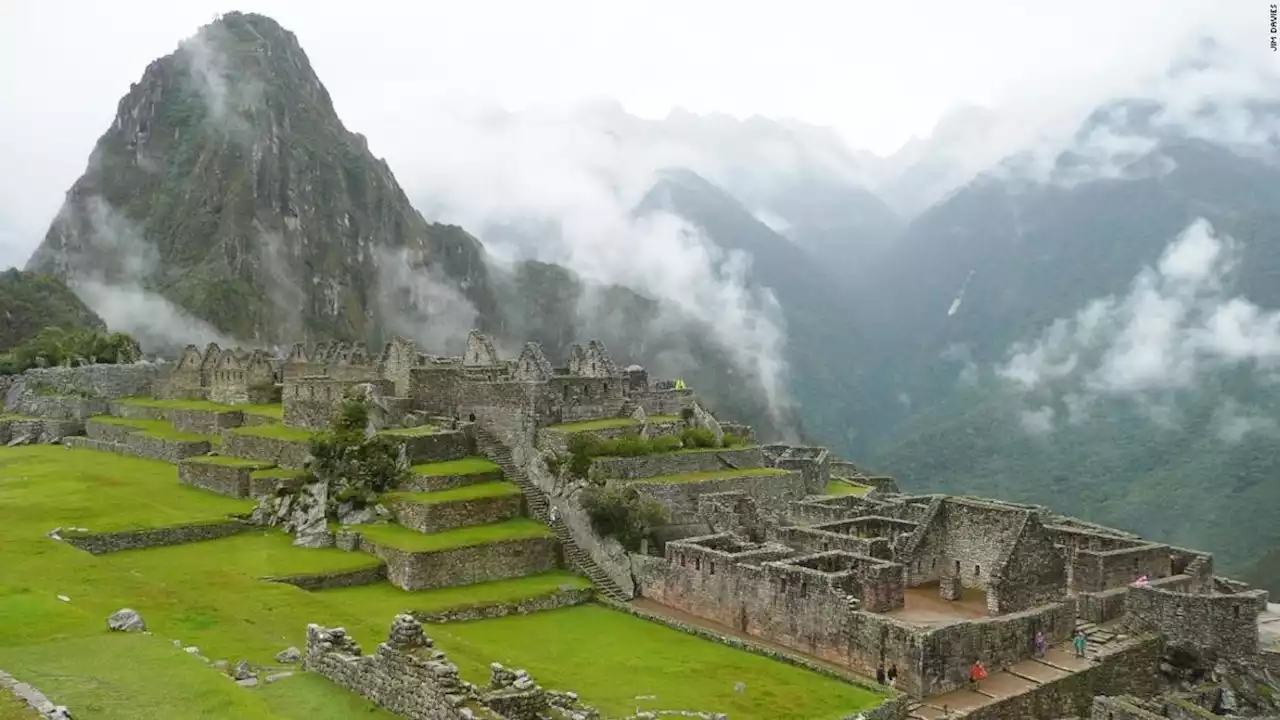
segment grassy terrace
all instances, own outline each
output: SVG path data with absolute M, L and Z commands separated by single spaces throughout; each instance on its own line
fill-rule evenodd
M 406 492 L 392 493 L 385 496 L 388 500 L 399 499 L 418 504 L 427 505 L 490 498 L 516 496 L 521 494 L 520 489 L 511 482 L 495 481 L 470 485 L 451 489 L 429 492 Z
M 93 556 L 45 536 L 52 527 L 124 528 L 208 520 L 253 505 L 180 485 L 172 464 L 52 445 L 0 449 L 0 667 L 33 684 L 81 716 L 101 720 L 349 720 L 394 720 L 362 699 L 309 672 L 253 689 L 241 688 L 171 642 L 197 646 L 208 658 L 268 665 L 283 647 L 303 645 L 308 622 L 345 627 L 367 650 L 385 638 L 393 613 L 409 609 L 431 611 L 543 594 L 564 585 L 583 587 L 586 580 L 562 572 L 421 593 L 402 593 L 388 584 L 315 592 L 260 580 L 266 576 L 291 576 L 357 569 L 377 561 L 362 553 L 296 548 L 283 532 L 258 532 L 170 547 Z M 588 606 L 516 618 L 430 626 L 426 629 L 469 679 L 484 683 L 492 660 L 528 668 L 543 686 L 576 691 L 611 715 L 629 714 L 639 701 L 646 709 L 702 709 L 730 713 L 735 720 L 835 718 L 856 712 L 872 703 L 866 692 L 825 677 L 697 639 L 609 610 Z M 108 633 L 103 619 L 124 606 L 142 613 L 153 635 Z M 747 684 L 746 694 L 733 693 L 736 681 Z
M 19 420 L 35 420 L 40 418 L 15 414 L 0 413 L 0 422 Z M 1 719 L 4 716 L 0 716 Z
M 273 467 L 271 463 L 262 461 L 252 460 L 226 456 L 219 456 L 210 455 L 187 458 L 186 461 L 191 462 L 229 467 L 242 468 L 264 469 Z
M 287 426 L 280 423 L 273 423 L 264 425 L 239 427 L 231 430 L 233 434 L 254 436 L 294 442 L 309 442 L 311 438 L 319 433 L 315 431 Z
M 747 468 L 719 471 L 693 472 L 645 478 L 641 480 L 631 481 L 637 483 L 653 484 L 666 483 L 689 483 L 730 478 L 762 476 L 779 476 L 788 474 L 788 470 L 776 468 Z
M 275 479 L 287 479 L 306 475 L 307 471 L 303 470 L 274 467 L 254 471 L 250 473 L 251 478 L 266 479 L 270 478 Z
M 544 525 L 528 518 L 517 518 L 502 522 L 464 527 L 432 534 L 423 534 L 399 525 L 391 524 L 363 525 L 356 527 L 365 537 L 377 544 L 409 552 L 424 552 L 439 551 L 511 540 L 520 540 L 553 536 L 551 531 Z
M 130 428 L 134 429 L 148 436 L 169 440 L 192 441 L 204 441 L 217 444 L 220 440 L 216 435 L 206 435 L 177 431 L 170 422 L 165 420 L 128 419 L 104 415 L 91 417 L 90 421 Z
M 548 426 L 547 429 L 563 433 L 574 433 L 631 427 L 637 424 L 635 420 L 628 418 L 607 418 L 585 421 L 566 423 Z M 659 423 L 676 422 L 681 419 L 675 416 L 655 415 L 647 417 L 650 423 Z
M 683 454 L 706 453 L 716 453 L 730 451 L 754 449 L 759 447 L 759 445 L 752 444 L 748 445 L 735 445 L 728 447 L 696 448 L 682 448 L 671 451 L 667 453 L 656 453 L 648 455 L 636 456 L 637 457 L 654 457 L 664 455 Z M 612 455 L 595 455 L 593 459 L 602 459 L 607 460 L 614 459 L 618 459 L 624 456 Z
M 454 623 L 430 627 L 431 634 L 472 682 L 485 682 L 488 661 L 527 669 L 544 688 L 576 689 L 607 716 L 617 717 L 642 710 L 699 710 L 725 713 L 736 720 L 835 720 L 880 703 L 880 698 L 869 691 L 787 665 L 710 642 L 597 605 L 586 605 L 560 610 L 474 622 Z M 739 694 L 733 689 L 738 681 L 746 684 L 746 692 Z
M 414 474 L 424 476 L 453 476 L 497 472 L 501 470 L 499 466 L 486 458 L 480 457 L 468 457 L 457 460 L 414 465 L 411 469 Z
M 405 592 L 385 582 L 375 584 L 319 591 L 329 600 L 360 608 L 362 612 L 389 618 L 408 609 L 416 612 L 433 613 L 453 608 L 511 602 L 526 598 L 554 593 L 562 588 L 579 589 L 591 587 L 590 580 L 566 571 L 554 571 L 519 578 L 416 592 Z M 434 628 L 428 628 L 430 634 Z
M 16 515 L 39 518 L 42 524 L 41 536 L 56 527 L 83 527 L 96 532 L 126 530 L 219 520 L 232 513 L 244 513 L 253 510 L 253 501 L 228 498 L 177 483 L 177 467 L 165 462 L 82 449 L 68 449 L 58 446 L 40 445 L 5 449 L 0 454 L 0 526 Z
M 853 495 L 859 496 L 867 494 L 872 488 L 869 486 L 833 479 L 828 482 L 825 488 L 825 494 L 838 496 Z
M 40 720 L 42 717 L 6 689 L 0 691 L 0 720 Z
M 441 429 L 430 424 L 409 428 L 391 428 L 378 431 L 378 434 L 395 437 L 416 437 L 439 433 Z
M 239 411 L 248 414 L 262 416 L 277 419 L 282 419 L 283 409 L 281 404 L 261 404 L 229 405 L 202 400 L 162 400 L 145 397 L 133 397 L 120 400 L 121 404 L 166 409 L 204 410 L 208 411 L 225 412 Z

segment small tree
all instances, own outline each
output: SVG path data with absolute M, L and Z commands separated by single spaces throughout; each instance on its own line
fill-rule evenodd
M 586 488 L 582 493 L 581 501 L 596 532 L 605 536 L 613 537 L 629 551 L 638 552 L 642 539 L 650 536 L 654 528 L 665 522 L 665 511 L 661 504 L 640 497 L 636 489 L 614 483 L 609 483 L 603 486 Z
M 346 401 L 331 425 L 331 430 L 311 440 L 311 452 L 314 459 L 310 469 L 317 478 L 328 483 L 330 502 L 354 502 L 359 508 L 374 504 L 380 495 L 397 486 L 408 478 L 409 468 L 401 459 L 399 444 L 388 437 L 365 433 L 369 420 L 369 408 L 362 399 L 351 399 Z

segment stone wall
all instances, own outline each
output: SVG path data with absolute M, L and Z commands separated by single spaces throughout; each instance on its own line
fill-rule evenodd
M 782 513 L 790 503 L 807 496 L 806 481 L 800 472 L 790 472 L 783 475 L 745 476 L 686 482 L 654 483 L 635 481 L 631 484 L 641 496 L 662 503 L 667 513 L 667 521 L 672 524 L 698 524 L 698 498 L 705 494 L 738 491 L 752 498 L 763 513 Z
M 200 434 L 218 434 L 223 430 L 239 427 L 245 424 L 245 413 L 238 411 L 227 411 L 197 410 L 177 408 L 172 408 L 164 411 L 164 417 L 179 431 Z
M 488 472 L 453 475 L 435 475 L 431 476 L 419 475 L 413 475 L 397 489 L 405 491 L 431 492 L 502 480 L 504 476 L 500 470 Z
M 99 554 L 180 544 L 215 539 L 252 530 L 257 526 L 245 520 L 230 519 L 222 521 L 126 531 L 98 533 L 86 532 L 60 531 L 60 538 L 77 548 L 95 554 Z
M 428 534 L 466 526 L 479 525 L 507 520 L 520 516 L 524 508 L 524 497 L 518 494 L 447 502 L 423 503 L 407 497 L 392 495 L 385 498 L 383 502 L 390 510 L 397 523 L 421 533 Z
M 247 433 L 223 432 L 222 453 L 226 455 L 245 459 L 261 461 L 287 468 L 303 468 L 310 455 L 309 442 L 288 440 L 262 436 Z
M 361 550 L 375 554 L 387 564 L 390 583 L 403 590 L 420 590 L 515 578 L 553 570 L 560 566 L 559 542 L 554 538 L 536 538 L 504 541 L 437 551 L 406 551 L 377 544 L 365 537 L 361 542 Z
M 589 474 L 592 479 L 616 478 L 637 479 L 690 472 L 703 472 L 762 467 L 763 459 L 759 447 L 677 452 L 635 457 L 598 457 L 593 460 Z
M 555 376 L 549 381 L 546 391 L 552 410 L 546 420 L 550 422 L 570 422 L 605 417 L 615 417 L 620 414 L 626 400 L 623 394 L 624 381 L 620 378 L 608 377 Z
M 1045 529 L 1036 514 L 1027 514 L 1021 530 L 1007 552 L 991 570 L 987 591 L 988 611 L 992 614 L 1018 612 L 1066 598 L 1068 586 L 1065 559 L 1055 544 L 1052 534 Z
M 433 650 L 433 641 L 423 634 L 421 622 L 403 614 L 396 617 L 386 642 L 380 644 L 373 655 L 364 655 L 358 645 L 340 628 L 327 629 L 309 624 L 303 667 L 371 700 L 392 713 L 411 720 L 534 720 L 547 717 L 584 718 L 599 717 L 599 711 L 579 703 L 575 694 L 544 691 L 524 671 L 507 669 L 496 663 L 490 666 L 491 677 L 487 688 L 481 688 L 461 680 L 457 668 L 442 651 Z
M 1035 632 L 1043 630 L 1050 645 L 1069 639 L 1074 628 L 1075 604 L 1063 602 L 1008 615 L 971 620 L 934 629 L 926 634 L 922 642 L 928 650 L 923 658 L 921 693 L 929 695 L 962 687 L 968 682 L 968 673 L 974 662 L 980 659 L 991 672 L 1016 664 L 1033 656 Z
M 1131 587 L 1126 598 L 1126 625 L 1136 631 L 1153 631 L 1163 633 L 1171 645 L 1190 646 L 1211 657 L 1239 658 L 1254 656 L 1259 650 L 1258 616 L 1266 610 L 1268 595 L 1266 591 L 1257 590 L 1234 594 L 1188 594 L 1155 587 Z
M 167 377 L 171 368 L 170 364 L 141 362 L 121 365 L 101 364 L 76 367 L 39 368 L 27 370 L 22 376 L 26 392 L 36 394 L 59 395 L 78 395 L 113 399 L 115 398 L 150 395 L 152 388 L 157 381 Z
M 93 416 L 107 413 L 111 402 L 105 398 L 70 395 L 50 395 L 26 393 L 17 396 L 15 405 L 8 410 L 17 414 L 35 417 L 65 419 L 83 421 Z
M 196 459 L 185 459 L 178 464 L 178 480 L 184 484 L 235 498 L 247 498 L 251 496 L 251 474 L 254 470 L 268 467 L 266 463 L 259 465 L 229 465 L 210 460 Z
M 914 586 L 945 578 L 958 577 L 963 587 L 985 590 L 992 570 L 1001 563 L 1008 548 L 1014 545 L 1026 519 L 1027 512 L 987 503 L 955 498 L 948 498 L 940 502 L 936 512 L 927 520 L 910 552 L 911 559 L 909 585 Z
M 0 446 L 25 438 L 32 443 L 55 443 L 61 441 L 64 437 L 78 435 L 84 432 L 83 422 L 76 420 L 50 419 L 22 419 L 0 419 Z
M 413 463 L 430 463 L 461 459 L 474 454 L 474 446 L 469 430 L 448 430 L 425 435 L 415 435 L 407 436 L 392 434 L 389 437 L 405 445 L 407 455 Z
M 1096 696 L 1123 695 L 1150 696 L 1160 691 L 1160 676 L 1157 670 L 1164 644 L 1158 636 L 1145 636 L 1131 641 L 1088 668 L 969 712 L 962 716 L 968 720 L 1014 720 L 1089 716 Z
M 1139 707 L 1135 699 L 1127 696 L 1114 697 L 1098 696 L 1093 699 L 1090 716 L 1091 720 L 1165 720 L 1165 716 L 1157 714 Z
M 1168 577 L 1172 574 L 1170 548 L 1166 545 L 1151 543 L 1127 543 L 1131 546 L 1105 550 L 1080 549 L 1075 551 L 1070 564 L 1071 581 L 1073 589 L 1084 592 L 1097 592 L 1125 586 L 1145 575 L 1151 580 Z
M 512 602 L 502 602 L 452 608 L 440 613 L 412 613 L 423 622 L 433 624 L 468 621 L 534 613 L 579 605 L 590 601 L 595 595 L 594 588 L 571 588 L 520 599 Z
M 295 576 L 269 577 L 263 579 L 268 581 L 292 585 L 309 591 L 374 584 L 387 579 L 387 570 L 385 565 L 379 564 L 371 567 L 325 573 Z
M 666 390 L 650 390 L 646 392 L 635 393 L 631 394 L 631 400 L 644 409 L 647 415 L 674 415 L 679 416 L 684 409 L 689 408 L 697 401 L 693 391 L 689 389 L 668 389 Z

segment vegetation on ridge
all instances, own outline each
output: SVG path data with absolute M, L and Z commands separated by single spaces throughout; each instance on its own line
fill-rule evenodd
M 21 373 L 31 368 L 98 363 L 112 364 L 133 362 L 141 358 L 141 349 L 136 340 L 123 333 L 107 333 L 94 329 L 67 329 L 52 327 L 46 327 L 0 356 L 0 375 Z

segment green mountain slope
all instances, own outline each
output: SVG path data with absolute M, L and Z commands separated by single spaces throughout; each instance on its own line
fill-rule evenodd
M 84 329 L 103 331 L 106 327 L 102 320 L 72 293 L 65 283 L 56 278 L 35 273 L 19 271 L 15 268 L 0 273 L 0 353 L 6 352 L 36 335 L 47 326 L 69 330 Z

